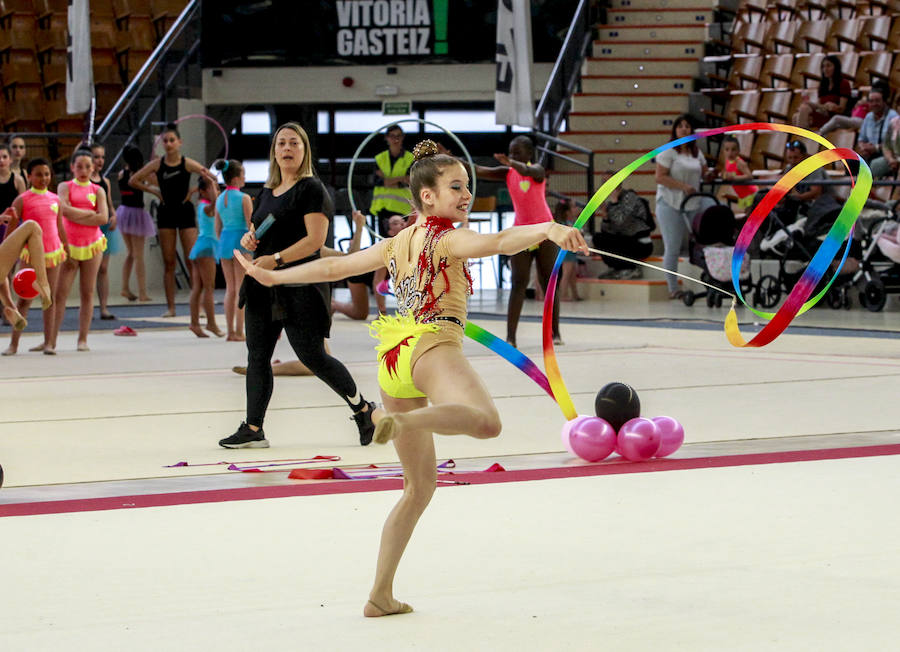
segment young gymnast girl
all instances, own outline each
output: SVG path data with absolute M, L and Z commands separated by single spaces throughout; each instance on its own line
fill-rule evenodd
M 197 337 L 204 338 L 208 337 L 199 324 L 200 305 L 202 304 L 207 318 L 206 329 L 220 337 L 224 336 L 215 321 L 214 300 L 214 292 L 218 243 L 217 235 L 221 230 L 221 223 L 216 212 L 217 185 L 202 177 L 198 181 L 197 191 L 200 198 L 196 210 L 197 223 L 199 228 L 197 238 L 189 254 L 192 274 L 190 301 L 190 323 L 189 328 Z
M 508 154 L 494 154 L 495 159 L 502 165 L 495 167 L 475 166 L 473 174 L 488 180 L 505 181 L 515 212 L 514 226 L 552 222 L 553 217 L 546 200 L 546 172 L 542 166 L 534 163 L 534 145 L 528 136 L 518 136 L 510 141 Z M 538 281 L 542 291 L 546 291 L 558 251 L 552 242 L 546 241 L 510 256 L 511 288 L 509 296 L 507 322 L 507 342 L 516 347 L 517 328 L 531 273 L 532 261 L 536 261 Z M 558 321 L 559 311 L 558 297 L 554 305 L 552 325 L 553 342 L 562 345 Z
M 144 207 L 144 192 L 130 187 L 130 176 L 144 166 L 144 159 L 139 149 L 129 145 L 124 148 L 122 156 L 124 163 L 123 169 L 119 172 L 117 181 L 121 198 L 121 203 L 116 212 L 118 226 L 121 231 L 127 250 L 122 269 L 122 286 L 121 295 L 130 301 L 148 302 L 152 300 L 147 291 L 146 272 L 144 257 L 146 238 L 155 236 L 157 232 L 151 216 Z M 136 275 L 139 295 L 134 295 L 130 290 L 130 280 L 132 268 Z
M 325 258 L 286 270 L 270 271 L 245 263 L 248 274 L 264 285 L 331 281 L 387 266 L 394 283 L 399 316 L 379 318 L 370 328 L 378 340 L 379 382 L 385 407 L 374 412 L 376 442 L 393 441 L 404 470 L 404 493 L 384 524 L 375 580 L 363 613 L 369 617 L 408 613 L 413 608 L 394 599 L 392 585 L 397 566 L 417 522 L 432 497 L 436 482 L 436 457 L 432 433 L 448 435 L 463 434 L 478 438 L 496 437 L 502 428 L 498 413 L 487 388 L 462 353 L 467 296 L 472 290 L 466 259 L 500 254 L 513 255 L 548 240 L 567 250 L 587 253 L 587 246 L 579 230 L 550 221 L 506 229 L 495 234 L 480 234 L 465 228 L 454 229 L 453 224 L 466 221 L 470 195 L 467 170 L 457 159 L 439 153 L 436 143 L 426 139 L 413 150 L 416 160 L 410 171 L 410 186 L 418 217 L 411 227 L 362 251 L 343 257 Z
M 11 153 L 9 147 L 6 143 L 0 143 L 0 216 L 12 205 L 15 199 L 26 190 L 25 183 L 20 175 L 14 173 L 11 166 L 12 162 Z M 5 306 L 14 306 L 7 277 L 5 274 L 0 279 L 0 298 Z M 11 213 L 0 219 L 0 242 L 2 242 Z
M 240 245 L 240 240 L 250 227 L 253 205 L 249 195 L 240 190 L 245 184 L 244 166 L 237 160 L 227 160 L 221 172 L 227 188 L 216 200 L 216 210 L 222 222 L 222 228 L 217 251 L 226 285 L 224 308 L 226 323 L 227 341 L 244 341 L 244 311 L 239 306 L 239 291 L 244 275 L 243 268 L 234 261 L 233 250 L 240 250 L 242 256 L 246 257 L 246 252 Z
M 63 264 L 54 298 L 55 306 L 52 335 L 49 342 L 49 350 L 55 350 L 58 333 L 65 313 L 66 301 L 76 274 L 79 274 L 79 289 L 80 303 L 77 351 L 88 351 L 87 338 L 93 315 L 93 298 L 97 277 L 107 245 L 105 237 L 99 227 L 108 222 L 108 204 L 104 188 L 90 181 L 93 165 L 91 150 L 81 149 L 74 152 L 71 161 L 71 170 L 75 179 L 59 184 L 59 204 L 68 241 L 68 259 Z
M 44 264 L 46 268 L 47 286 L 41 286 L 40 296 L 42 301 L 44 342 L 30 350 L 52 355 L 56 353 L 49 345 L 53 332 L 54 311 L 50 309 L 53 295 L 57 287 L 61 265 L 66 259 L 66 235 L 63 227 L 58 195 L 48 190 L 52 176 L 49 162 L 42 158 L 34 158 L 28 162 L 27 167 L 30 189 L 15 199 L 12 206 L 13 210 L 7 229 L 6 239 L 10 239 L 21 222 L 36 221 L 41 228 Z M 35 258 L 39 253 L 32 254 L 32 248 L 26 243 L 21 250 L 20 257 L 26 267 L 38 268 Z M 13 330 L 9 347 L 1 354 L 7 356 L 17 354 L 21 330 Z M 19 299 L 15 308 L 21 314 L 26 314 L 32 300 Z
M 103 168 L 105 164 L 105 147 L 98 143 L 93 143 L 90 148 L 92 156 L 93 168 L 90 178 L 91 182 L 102 187 L 106 195 L 109 219 L 107 223 L 99 227 L 107 241 L 107 247 L 103 254 L 102 261 L 98 272 L 96 284 L 100 310 L 100 318 L 104 320 L 112 320 L 116 317 L 108 311 L 109 285 L 108 269 L 111 255 L 116 255 L 121 251 L 123 244 L 122 235 L 118 228 L 116 210 L 112 202 L 111 185 L 108 177 L 103 176 Z

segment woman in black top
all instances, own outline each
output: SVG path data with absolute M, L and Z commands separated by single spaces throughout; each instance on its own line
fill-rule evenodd
M 165 152 L 164 157 L 154 159 L 130 177 L 129 184 L 132 188 L 157 195 L 161 202 L 157 215 L 157 224 L 164 263 L 164 284 L 168 309 L 163 317 L 175 317 L 175 274 L 177 238 L 181 241 L 183 254 L 186 261 L 197 237 L 197 229 L 194 206 L 190 201 L 190 181 L 192 172 L 206 177 L 211 183 L 217 183 L 215 177 L 203 166 L 196 161 L 182 155 L 181 150 L 182 141 L 175 125 L 169 122 L 162 134 L 162 141 Z M 158 187 L 151 186 L 145 181 L 152 174 L 156 175 Z
M 353 411 L 362 445 L 369 445 L 375 430 L 370 415 L 376 406 L 362 397 L 345 366 L 325 351 L 324 342 L 330 331 L 330 292 L 328 283 L 267 288 L 248 276 L 241 287 L 241 302 L 245 307 L 245 327 L 248 358 L 246 383 L 247 399 L 247 417 L 234 434 L 219 441 L 220 445 L 227 448 L 264 448 L 269 446 L 262 429 L 264 417 L 273 390 L 272 355 L 282 330 L 286 331 L 290 343 L 300 361 L 341 396 Z M 242 237 L 241 246 L 254 253 L 254 265 L 269 269 L 292 266 L 319 258 L 329 227 L 325 204 L 329 201 L 324 186 L 313 173 L 308 136 L 299 124 L 291 122 L 277 128 L 270 151 L 269 177 L 257 200 L 250 231 Z M 254 233 L 270 214 L 276 221 L 257 240 Z

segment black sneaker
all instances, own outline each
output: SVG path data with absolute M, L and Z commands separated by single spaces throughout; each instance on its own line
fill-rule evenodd
M 243 421 L 240 426 L 234 434 L 219 441 L 219 445 L 225 448 L 233 449 L 240 448 L 269 448 L 269 443 L 265 438 L 264 431 L 261 429 L 254 431 Z
M 352 415 L 351 419 L 355 421 L 359 431 L 360 446 L 368 446 L 372 441 L 375 429 L 375 426 L 372 420 L 373 411 L 377 408 L 375 402 L 366 402 L 368 409 L 364 412 L 359 411 Z

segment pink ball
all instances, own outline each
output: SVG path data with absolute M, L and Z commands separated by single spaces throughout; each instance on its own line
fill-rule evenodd
M 659 431 L 655 423 L 649 419 L 639 417 L 627 421 L 619 430 L 616 449 L 619 454 L 631 461 L 646 461 L 653 457 L 660 448 L 661 438 Z
M 390 280 L 386 278 L 380 282 L 376 286 L 376 290 L 379 294 L 384 296 L 392 294 L 390 290 Z
M 661 437 L 661 443 L 659 449 L 656 454 L 656 457 L 665 457 L 677 451 L 684 441 L 684 431 L 683 427 L 676 419 L 666 416 L 658 416 L 651 419 L 656 425 Z
M 609 423 L 603 419 L 596 417 L 587 417 L 574 421 L 570 430 L 569 441 L 572 451 L 579 457 L 589 462 L 598 462 L 608 457 L 615 448 L 617 439 L 615 431 Z
M 562 427 L 561 434 L 562 441 L 567 451 L 575 456 L 575 453 L 572 449 L 570 438 L 570 433 L 573 426 L 589 416 L 585 415 L 578 415 L 573 419 L 566 422 Z

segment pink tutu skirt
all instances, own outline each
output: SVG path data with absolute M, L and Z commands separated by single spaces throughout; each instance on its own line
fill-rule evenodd
M 123 233 L 128 235 L 148 237 L 155 235 L 157 231 L 150 214 L 144 208 L 131 207 L 120 205 L 116 211 L 117 221 L 117 229 Z

